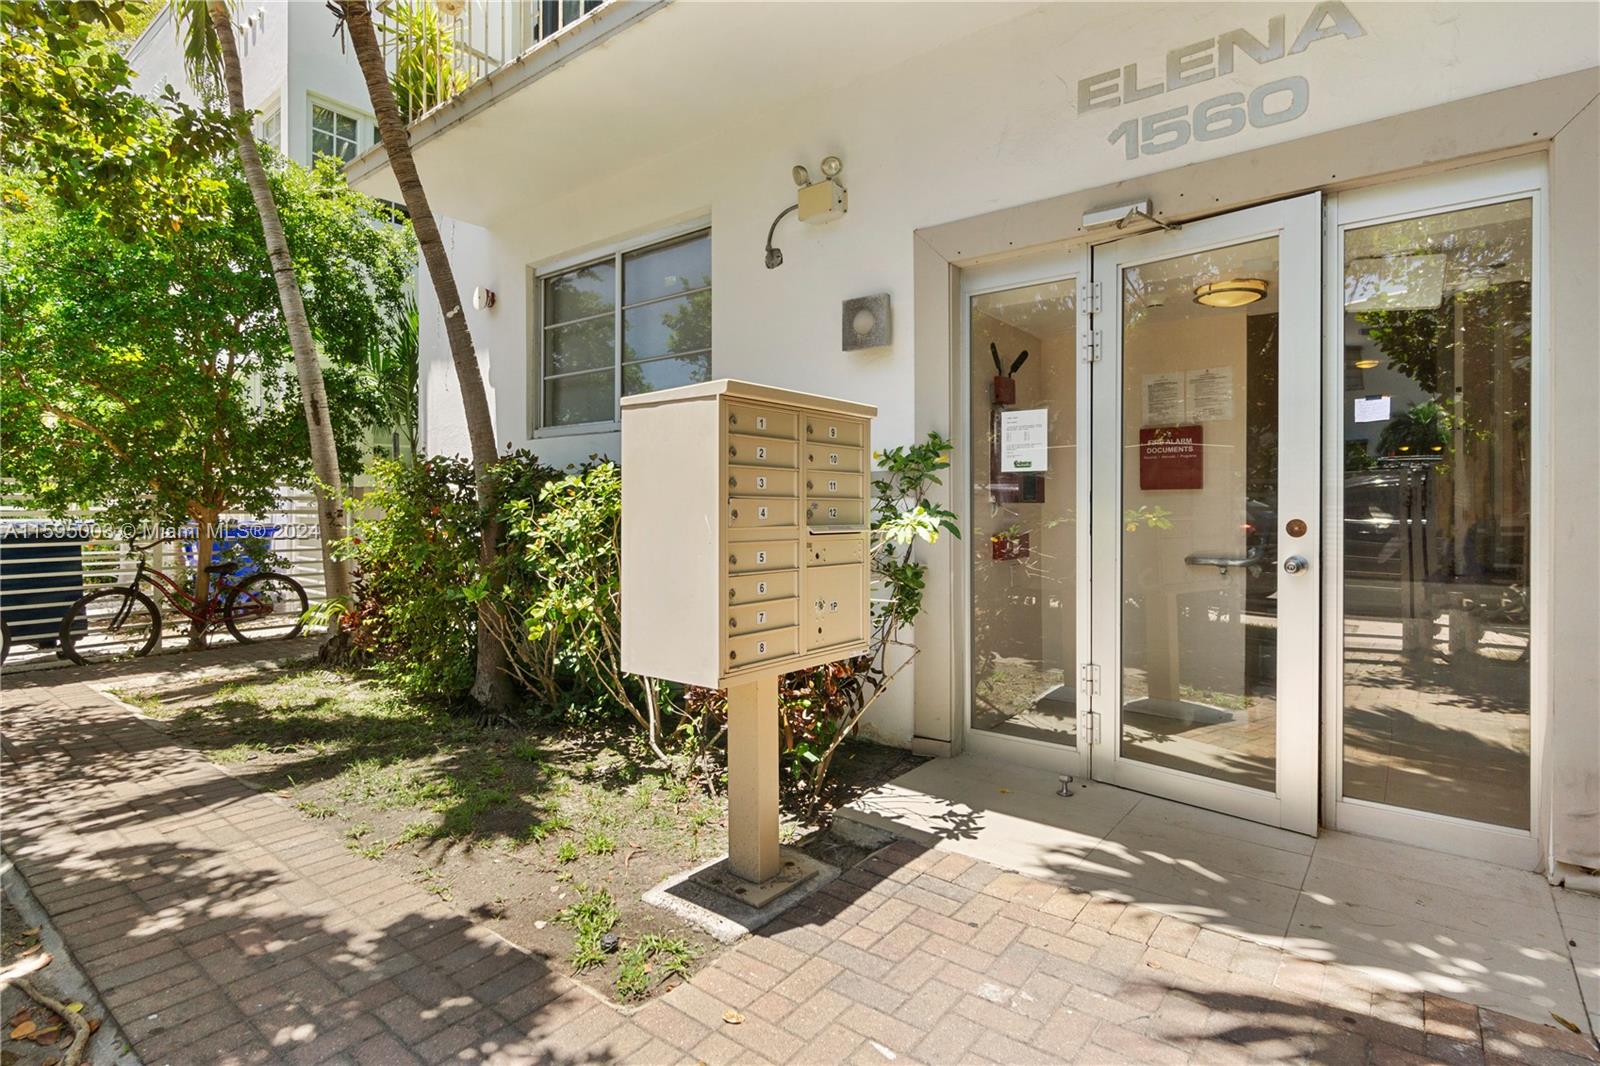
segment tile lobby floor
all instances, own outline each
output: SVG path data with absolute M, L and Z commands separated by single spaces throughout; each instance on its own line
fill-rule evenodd
M 1549 1025 L 1553 1013 L 1595 1032 L 1600 1023 L 1600 898 L 1553 888 L 1538 874 L 1327 830 L 1316 839 L 1101 784 L 1075 785 L 1072 799 L 1058 798 L 1056 774 L 969 755 L 930 762 L 858 800 L 841 816 L 1067 887 L 1115 898 L 1311 958 L 1351 966 L 1394 989 L 1441 993 Z

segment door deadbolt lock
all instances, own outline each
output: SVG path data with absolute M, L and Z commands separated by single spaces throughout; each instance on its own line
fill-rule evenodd
M 1300 573 L 1308 569 L 1310 564 L 1305 557 L 1298 555 L 1292 555 L 1284 560 L 1283 568 L 1286 573 L 1293 574 Z

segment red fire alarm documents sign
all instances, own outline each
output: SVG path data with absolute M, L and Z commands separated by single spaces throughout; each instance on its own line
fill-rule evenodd
M 1201 425 L 1177 426 L 1140 429 L 1140 488 L 1144 490 L 1199 489 L 1203 487 L 1203 429 Z

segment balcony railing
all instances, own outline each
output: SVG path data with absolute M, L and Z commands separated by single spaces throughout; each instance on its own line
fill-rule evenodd
M 411 123 L 601 6 L 606 0 L 386 0 L 378 5 L 377 21 L 396 97 L 403 114 Z

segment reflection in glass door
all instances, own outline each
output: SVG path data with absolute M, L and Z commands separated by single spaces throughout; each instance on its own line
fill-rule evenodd
M 1320 198 L 1313 195 L 1113 243 L 1095 250 L 1094 277 L 1102 287 L 1102 313 L 1094 317 L 1104 353 L 1095 371 L 1095 589 L 1093 656 L 1103 678 L 1093 728 L 1095 778 L 1300 831 L 1315 833 L 1318 706 L 1318 493 Z
M 1121 754 L 1126 758 L 1270 792 L 1276 783 L 1277 656 L 1276 585 L 1279 252 L 1276 236 L 1124 268 L 1121 280 L 1123 416 Z
M 975 737 L 1007 737 L 1070 749 L 1077 744 L 1078 582 L 1077 462 L 1078 307 L 1075 277 L 980 292 L 968 297 L 970 535 L 971 728 Z
M 1534 631 L 1534 438 L 1537 168 L 1520 162 L 1341 198 L 1340 338 L 1342 342 L 1342 639 L 1338 679 L 1342 696 L 1336 822 L 1342 828 L 1383 833 L 1520 865 L 1535 862 L 1531 834 Z

